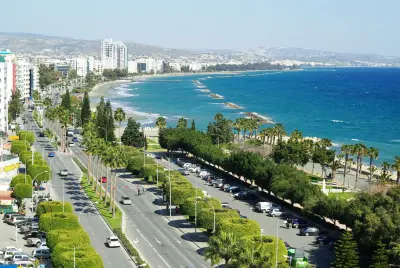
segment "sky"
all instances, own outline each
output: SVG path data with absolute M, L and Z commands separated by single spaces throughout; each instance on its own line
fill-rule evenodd
M 77 38 L 98 40 L 106 38 L 151 45 L 157 45 L 170 48 L 191 49 L 244 49 L 262 46 L 271 47 L 290 47 L 309 48 L 339 52 L 360 53 L 400 56 L 400 0 L 394 0 L 256 0 L 152 0 L 148 1 L 128 0 L 71 0 L 65 1 L 43 0 L 16 0 L 7 2 L 7 8 L 3 10 L 0 31 L 36 33 Z

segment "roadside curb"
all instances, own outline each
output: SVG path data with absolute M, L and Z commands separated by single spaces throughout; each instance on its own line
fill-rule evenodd
M 96 210 L 103 220 L 108 227 L 114 235 L 118 237 L 117 235 L 101 213 L 100 212 L 97 207 L 91 200 L 87 195 L 85 191 L 83 191 L 84 194 L 87 198 L 92 204 L 96 209 Z M 136 261 L 131 255 L 128 250 L 123 243 L 120 243 L 128 255 L 135 265 L 137 267 L 141 267 L 144 265 L 139 265 Z M 125 218 L 125 214 L 121 209 L 118 203 L 115 203 L 118 208 L 122 213 L 122 219 L 121 228 L 123 233 L 125 234 L 124 230 L 125 224 L 124 225 Z M 81 169 L 73 159 L 72 161 L 76 166 L 81 173 L 80 180 L 78 181 L 81 181 L 83 173 Z M 78 157 L 76 157 L 77 161 L 78 161 L 83 165 L 81 166 L 85 166 Z M 141 255 L 140 258 L 144 259 Z M 148 265 L 146 260 L 145 264 L 147 264 Z

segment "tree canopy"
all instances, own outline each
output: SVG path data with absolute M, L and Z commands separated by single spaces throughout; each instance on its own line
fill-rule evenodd
M 140 123 L 136 122 L 133 118 L 129 118 L 127 126 L 124 131 L 121 137 L 121 142 L 125 145 L 129 146 L 138 147 L 136 148 L 144 147 L 144 142 L 145 140 L 143 134 L 140 130 L 141 126 Z

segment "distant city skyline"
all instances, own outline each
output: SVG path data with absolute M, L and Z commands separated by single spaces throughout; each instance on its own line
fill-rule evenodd
M 0 31 L 34 33 L 91 40 L 101 40 L 105 38 L 169 48 L 196 50 L 207 49 L 244 49 L 260 47 L 291 47 L 308 48 L 346 53 L 374 54 L 392 56 L 399 56 L 400 31 L 397 26 L 400 21 L 397 13 L 400 8 L 400 2 L 395 0 L 380 2 L 371 0 L 333 1 L 318 1 L 314 0 L 296 1 L 285 1 L 255 0 L 247 2 L 232 0 L 228 2 L 206 0 L 200 1 L 189 1 L 177 0 L 165 1 L 157 0 L 150 2 L 121 0 L 110 8 L 109 1 L 99 0 L 57 2 L 56 6 L 52 0 L 33 1 L 16 1 L 7 3 L 7 10 L 18 10 L 18 12 L 6 12 L 2 14 L 3 21 L 10 21 Z

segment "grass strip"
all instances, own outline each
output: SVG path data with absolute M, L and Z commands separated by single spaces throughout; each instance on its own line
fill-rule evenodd
M 150 267 L 140 256 L 138 252 L 123 232 L 122 229 L 122 212 L 116 208 L 115 215 L 114 219 L 112 216 L 112 212 L 108 209 L 109 202 L 107 202 L 107 205 L 104 205 L 104 200 L 98 197 L 95 191 L 87 181 L 87 169 L 81 162 L 77 157 L 73 157 L 74 161 L 85 175 L 83 175 L 80 183 L 82 188 L 88 197 L 94 204 L 109 226 L 113 230 L 114 234 L 118 237 L 123 245 L 127 250 L 129 254 L 133 258 L 137 265 L 141 267 L 150 268 Z M 96 205 L 95 202 L 99 202 Z

